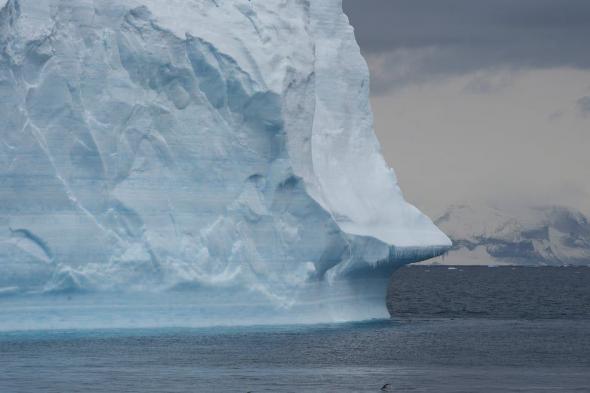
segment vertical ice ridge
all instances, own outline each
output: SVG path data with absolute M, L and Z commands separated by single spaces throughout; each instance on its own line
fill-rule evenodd
M 40 129 L 28 120 L 27 124 L 31 127 L 34 137 L 38 144 L 42 149 L 51 164 L 56 177 L 62 185 L 64 191 L 68 198 L 76 208 L 91 220 L 100 230 L 113 236 L 119 241 L 123 240 L 118 235 L 102 225 L 91 212 L 82 205 L 68 184 L 68 183 L 60 173 L 48 148 L 47 143 Z

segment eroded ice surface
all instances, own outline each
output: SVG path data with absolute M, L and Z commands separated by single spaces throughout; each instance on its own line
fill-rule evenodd
M 371 277 L 385 279 L 395 266 L 441 254 L 451 242 L 429 219 L 404 200 L 393 171 L 386 165 L 373 132 L 368 96 L 368 71 L 339 0 L 103 0 L 3 0 L 0 19 L 0 295 L 76 292 L 155 292 L 191 289 L 244 293 L 278 307 L 290 307 L 303 297 L 318 296 L 316 286 L 329 298 L 333 283 Z

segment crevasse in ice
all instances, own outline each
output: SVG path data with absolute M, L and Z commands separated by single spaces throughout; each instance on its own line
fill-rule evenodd
M 339 0 L 0 0 L 0 294 L 183 292 L 188 294 L 239 294 L 223 301 L 262 302 L 282 309 L 335 294 L 344 298 L 353 282 L 386 278 L 395 266 L 440 255 L 451 243 L 426 216 L 404 200 L 393 171 L 384 162 L 373 129 L 368 94 L 368 71 Z M 353 292 L 356 299 L 366 290 Z

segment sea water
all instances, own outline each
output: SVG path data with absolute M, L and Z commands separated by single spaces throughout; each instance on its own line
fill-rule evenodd
M 150 329 L 13 331 L 0 333 L 0 392 L 318 392 L 379 392 L 386 383 L 391 392 L 590 392 L 590 268 L 485 268 L 407 267 L 394 274 L 388 297 L 392 319 L 340 324 Z

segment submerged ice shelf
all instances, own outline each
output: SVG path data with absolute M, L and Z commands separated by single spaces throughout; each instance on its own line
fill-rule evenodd
M 349 299 L 350 308 L 376 296 L 382 303 L 388 276 L 397 266 L 441 255 L 451 243 L 426 216 L 404 200 L 393 171 L 384 162 L 373 130 L 368 95 L 368 71 L 339 0 L 284 1 L 212 0 L 120 0 L 116 1 L 0 0 L 0 209 L 0 298 L 4 305 L 18 298 L 54 294 L 150 294 L 188 293 L 179 297 L 205 308 L 209 299 L 224 299 L 225 307 L 238 300 L 263 305 L 271 312 L 336 299 Z

